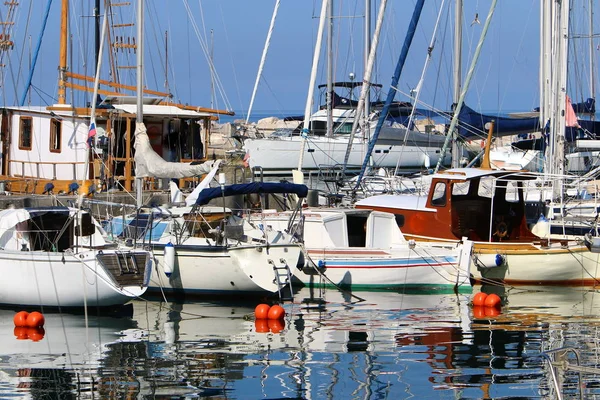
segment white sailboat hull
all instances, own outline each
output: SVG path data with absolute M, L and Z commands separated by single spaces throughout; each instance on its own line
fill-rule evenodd
M 108 250 L 98 251 L 94 250 L 81 252 L 76 254 L 68 253 L 33 251 L 15 251 L 1 250 L 0 255 L 0 274 L 3 278 L 0 282 L 0 304 L 28 306 L 66 307 L 103 306 L 123 305 L 132 299 L 143 295 L 146 289 L 146 285 L 120 285 L 113 275 L 98 261 L 98 256 L 107 256 L 114 252 Z M 146 266 L 139 267 L 139 274 L 144 274 Z M 143 252 L 145 260 L 149 260 L 147 253 Z
M 271 244 L 263 246 L 239 246 L 233 247 L 190 245 L 175 245 L 175 268 L 169 278 L 165 272 L 165 262 L 162 250 L 155 246 L 156 265 L 152 272 L 150 280 L 150 290 L 154 291 L 181 292 L 188 294 L 269 294 L 276 293 L 279 287 L 276 280 L 274 266 L 281 267 L 288 266 L 291 275 L 295 272 L 301 257 L 301 250 L 299 246 L 294 244 Z
M 300 152 L 303 138 L 297 137 L 292 137 L 273 139 L 247 139 L 244 143 L 248 163 L 250 168 L 260 167 L 265 173 L 273 173 L 280 172 L 289 173 L 293 169 L 297 169 L 300 157 Z M 437 163 L 441 153 L 440 146 L 434 145 L 428 147 L 380 145 L 374 147 L 372 157 L 375 165 L 379 167 L 420 168 L 426 168 Z M 323 166 L 343 165 L 348 145 L 348 138 L 311 137 L 307 141 L 304 149 L 302 169 L 307 171 L 316 170 Z M 368 142 L 361 139 L 355 139 L 348 160 L 348 169 L 356 169 L 362 165 L 368 148 Z

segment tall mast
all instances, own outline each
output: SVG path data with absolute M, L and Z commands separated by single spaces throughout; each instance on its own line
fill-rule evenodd
M 69 0 L 62 0 L 61 9 L 61 18 L 60 39 L 59 62 L 59 68 L 58 99 L 58 104 L 62 105 L 66 104 L 66 82 L 67 58 L 68 24 L 68 18 Z
M 455 5 L 455 19 L 454 42 L 454 56 L 453 77 L 454 83 L 453 98 L 453 102 L 456 106 L 459 101 L 462 85 L 462 36 L 463 14 L 463 0 L 456 0 Z M 452 167 L 459 167 L 459 150 L 457 142 L 457 131 L 448 133 L 452 135 L 452 155 L 451 159 Z
M 331 0 L 322 0 L 322 4 L 320 14 L 320 18 L 318 30 L 313 57 L 309 86 L 305 108 L 304 118 L 301 131 L 302 138 L 299 157 L 298 169 L 293 171 L 294 179 L 294 183 L 302 183 L 303 180 L 302 167 L 307 137 L 309 130 L 309 126 L 313 102 L 314 90 L 319 61 L 319 55 L 321 50 L 322 40 L 327 11 L 328 4 Z
M 143 30 L 144 0 L 138 0 L 137 21 L 137 66 L 136 70 L 137 80 L 136 90 L 137 96 L 136 131 L 137 133 L 137 125 L 143 123 L 143 69 L 144 51 Z M 142 177 L 136 177 L 136 204 L 138 208 L 142 206 L 143 202 L 142 195 L 142 188 L 143 184 Z
M 255 98 L 258 87 L 262 74 L 268 51 L 270 44 L 271 38 L 279 8 L 280 4 L 280 0 L 277 0 L 274 8 L 270 24 L 262 54 L 256 79 L 251 98 L 246 119 L 246 123 L 249 122 Z M 213 69 L 211 69 L 211 108 L 213 108 L 214 78 Z M 211 28 L 211 62 L 212 64 L 213 52 L 213 31 Z
M 95 30 L 95 45 L 96 65 L 100 64 L 99 63 L 99 59 L 100 55 L 99 56 L 100 48 L 100 0 L 95 0 L 95 4 L 93 14 L 94 18 Z
M 333 134 L 333 0 L 330 0 L 327 10 L 327 22 L 328 26 L 327 37 L 327 79 L 326 98 L 327 116 L 326 135 L 330 138 Z
M 595 98 L 595 78 L 594 61 L 595 55 L 593 23 L 593 0 L 588 0 L 589 8 L 589 70 L 590 92 L 590 97 Z M 592 118 L 594 118 L 594 113 L 592 113 Z
M 365 19 L 364 34 L 365 38 L 364 43 L 365 50 L 364 51 L 364 60 L 365 70 L 368 63 L 371 44 L 371 0 L 365 0 Z M 369 121 L 370 109 L 370 90 L 365 93 L 364 118 L 365 121 L 363 129 L 364 131 L 363 133 L 364 139 L 368 140 L 370 136 L 370 125 Z

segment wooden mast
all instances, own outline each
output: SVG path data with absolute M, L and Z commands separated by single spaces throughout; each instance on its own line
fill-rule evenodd
M 67 50 L 68 28 L 68 12 L 69 0 L 62 0 L 61 17 L 60 40 L 59 67 L 58 99 L 58 104 L 62 105 L 66 104 L 66 76 L 65 76 L 67 69 Z

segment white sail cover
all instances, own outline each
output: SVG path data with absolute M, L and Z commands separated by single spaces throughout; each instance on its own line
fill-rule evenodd
M 215 161 L 208 161 L 202 164 L 192 165 L 190 163 L 168 162 L 155 152 L 151 146 L 145 125 L 144 123 L 136 123 L 135 140 L 134 146 L 135 152 L 134 161 L 135 159 L 135 173 L 136 177 L 172 178 L 176 179 L 197 176 L 210 172 Z

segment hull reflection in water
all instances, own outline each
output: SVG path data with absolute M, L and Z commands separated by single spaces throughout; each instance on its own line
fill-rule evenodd
M 133 318 L 108 318 L 102 327 L 92 327 L 89 331 L 110 330 L 109 340 L 86 342 L 102 349 L 93 363 L 78 358 L 60 365 L 34 363 L 45 354 L 40 348 L 33 356 L 20 347 L 17 354 L 0 358 L 0 369 L 6 378 L 0 385 L 0 396 L 30 397 L 51 375 L 65 384 L 56 386 L 82 397 L 208 396 L 235 398 L 490 398 L 494 397 L 557 398 L 547 364 L 539 354 L 559 347 L 572 346 L 582 351 L 581 365 L 598 365 L 600 361 L 595 349 L 600 300 L 594 291 L 571 288 L 524 288 L 503 290 L 493 287 L 503 299 L 504 307 L 499 311 L 475 315 L 469 303 L 471 294 L 405 294 L 390 292 L 355 292 L 351 295 L 330 290 L 319 292 L 305 288 L 296 294 L 294 304 L 284 304 L 286 315 L 283 321 L 254 321 L 253 312 L 258 302 L 210 302 L 175 304 L 133 301 Z M 560 390 L 565 394 L 578 394 L 578 375 L 568 372 L 560 374 Z M 600 398 L 595 374 L 583 374 L 585 398 Z M 12 335 L 12 317 L 4 317 L 4 347 L 17 343 Z M 88 373 L 88 393 L 84 396 L 77 377 L 83 370 Z M 82 329 L 83 317 L 78 316 L 64 328 L 67 334 L 73 329 Z M 54 330 L 47 324 L 46 337 L 36 344 L 49 346 L 44 342 Z M 30 368 L 28 378 L 18 375 L 23 368 Z M 55 386 L 46 385 L 52 394 Z

